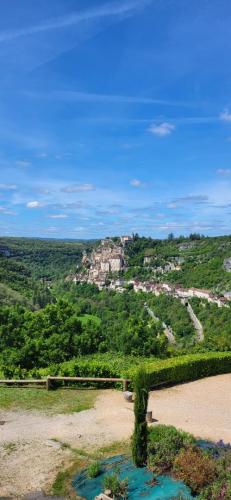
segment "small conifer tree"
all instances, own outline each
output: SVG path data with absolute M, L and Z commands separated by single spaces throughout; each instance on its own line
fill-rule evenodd
M 146 416 L 148 403 L 149 391 L 148 375 L 144 369 L 140 369 L 137 373 L 134 382 L 135 401 L 134 403 L 135 427 L 133 436 L 132 441 L 132 452 L 134 464 L 138 467 L 142 467 L 146 464 L 147 460 L 147 429 Z

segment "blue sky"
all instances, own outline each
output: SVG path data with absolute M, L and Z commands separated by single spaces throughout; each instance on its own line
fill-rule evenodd
M 230 234 L 231 208 L 231 41 L 230 33 L 231 5 L 227 0 L 126 0 L 104 2 L 99 0 L 0 0 L 0 235 L 33 236 L 60 238 L 91 238 L 136 232 L 140 234 L 164 238 L 168 233 L 185 234 L 195 231 L 210 235 Z

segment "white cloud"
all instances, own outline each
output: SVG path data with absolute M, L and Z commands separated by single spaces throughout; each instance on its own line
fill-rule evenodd
M 141 180 L 137 179 L 133 179 L 130 181 L 130 185 L 134 187 L 141 187 L 142 183 Z
M 17 189 L 17 185 L 13 184 L 0 184 L 0 189 L 3 190 L 15 190 Z
M 45 152 L 42 152 L 38 154 L 35 156 L 38 158 L 47 158 L 48 156 L 49 155 Z
M 38 201 L 33 201 L 29 202 L 26 204 L 27 208 L 33 208 L 31 209 L 35 208 L 39 208 L 43 205 Z
M 15 163 L 16 166 L 20 168 L 26 168 L 30 166 L 31 164 L 31 162 L 27 160 L 17 160 Z
M 226 109 L 222 112 L 221 112 L 219 116 L 220 120 L 227 122 L 231 122 L 231 114 L 228 109 Z
M 7 208 L 3 206 L 0 206 L 0 213 L 4 214 L 5 215 L 16 216 L 17 214 L 16 212 L 12 211 Z
M 47 216 L 49 217 L 47 218 L 56 219 L 63 219 L 69 217 L 65 214 L 51 214 Z
M 49 233 L 57 233 L 61 230 L 59 228 L 54 226 L 51 226 L 47 228 L 46 229 L 45 231 Z
M 105 18 L 126 16 L 133 13 L 149 4 L 153 0 L 134 0 L 130 1 L 109 3 L 88 9 L 71 13 L 65 16 L 53 18 L 45 21 L 39 24 L 20 29 L 4 31 L 0 32 L 0 41 L 1 43 L 22 37 L 34 35 L 38 33 L 74 26 L 84 22 L 88 22 Z
M 170 135 L 175 129 L 175 125 L 168 122 L 163 122 L 163 123 L 156 125 L 158 124 L 152 124 L 147 130 L 154 135 L 158 136 L 159 137 L 164 137 Z
M 182 197 L 177 198 L 172 201 L 172 204 L 173 206 L 170 208 L 177 208 L 173 205 L 180 205 L 188 204 L 204 204 L 208 203 L 209 199 L 210 198 L 206 195 L 203 195 L 200 194 L 196 195 L 189 195 Z
M 183 223 L 173 222 L 167 222 L 167 223 L 161 226 L 159 226 L 159 229 L 162 231 L 167 231 L 171 230 L 184 229 L 188 227 L 188 225 Z
M 89 183 L 78 183 L 74 184 L 71 184 L 66 186 L 61 189 L 62 192 L 71 193 L 82 192 L 91 191 L 95 189 L 95 187 L 93 184 Z
M 223 169 L 225 168 L 219 168 L 221 169 L 217 169 L 216 173 L 219 175 L 223 176 L 227 176 L 231 175 L 231 169 L 229 168 Z
M 185 101 L 174 101 L 159 99 L 151 97 L 147 97 L 134 95 L 112 94 L 104 94 L 96 93 L 84 92 L 73 90 L 62 90 L 60 91 L 53 91 L 49 93 L 34 92 L 30 92 L 30 97 L 36 97 L 48 99 L 55 99 L 64 101 L 69 102 L 94 102 L 111 103 L 142 104 L 155 104 L 171 106 L 176 107 L 176 106 L 191 107 L 192 103 Z M 125 144 L 124 149 L 131 149 L 130 145 Z M 145 119 L 138 119 L 137 121 L 148 121 Z M 140 145 L 136 145 L 131 147 L 136 147 Z M 209 121 L 211 119 L 209 116 Z

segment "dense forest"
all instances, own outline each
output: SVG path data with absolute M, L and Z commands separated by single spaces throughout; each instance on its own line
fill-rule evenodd
M 178 299 L 162 294 L 157 297 L 152 294 L 136 293 L 128 286 L 123 293 L 107 290 L 99 291 L 95 285 L 86 284 L 76 284 L 65 280 L 66 276 L 75 272 L 81 265 L 82 251 L 89 253 L 97 245 L 97 241 L 68 241 L 40 240 L 21 238 L 0 238 L 0 372 L 12 375 L 17 367 L 27 370 L 46 367 L 51 364 L 65 362 L 80 356 L 109 353 L 128 356 L 154 356 L 161 358 L 192 352 L 217 350 L 224 351 L 231 349 L 231 308 L 214 305 L 198 299 L 192 299 L 191 304 L 203 326 L 205 337 L 204 342 L 197 343 L 195 330 L 186 308 Z M 231 273 L 224 269 L 224 259 L 231 257 L 231 237 L 207 238 L 196 235 L 186 238 L 175 239 L 172 235 L 165 241 L 141 238 L 134 234 L 134 240 L 125 249 L 127 268 L 124 274 L 128 279 L 132 276 L 160 281 L 179 283 L 184 286 L 207 287 L 219 293 L 231 289 Z M 175 345 L 170 345 L 164 331 L 163 322 L 172 329 L 176 341 Z M 180 269 L 165 272 L 165 264 L 177 261 L 180 265 Z M 155 273 L 155 269 L 162 267 L 164 272 Z M 150 256 L 148 264 L 143 259 Z M 149 313 L 151 309 L 153 318 Z
M 42 291 L 48 284 L 59 279 L 64 279 L 66 275 L 76 271 L 81 262 L 82 254 L 84 250 L 90 252 L 96 243 L 93 241 L 73 241 L 51 240 L 24 238 L 0 238 L 0 284 L 5 286 L 6 295 L 14 302 L 16 297 L 20 298 L 11 291 L 15 291 L 22 296 L 32 299 L 35 289 Z M 2 295 L 0 290 L 0 301 Z

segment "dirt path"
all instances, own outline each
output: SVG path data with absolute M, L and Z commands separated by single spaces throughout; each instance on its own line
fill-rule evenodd
M 167 338 L 169 343 L 172 344 L 176 344 L 176 342 L 172 328 L 167 326 L 164 322 L 162 322 L 162 326 L 164 330 L 164 333 Z M 154 312 L 148 307 L 146 303 L 145 302 L 145 306 L 144 306 L 148 313 L 150 317 L 156 321 L 162 321 L 156 316 L 155 316 Z
M 69 415 L 48 416 L 38 412 L 12 412 L 0 411 L 0 421 L 5 421 L 5 425 L 0 425 L 0 496 L 10 496 L 15 499 L 24 493 L 44 488 L 48 490 L 59 469 L 71 458 L 71 452 L 66 448 L 61 448 L 59 444 L 48 441 L 55 438 L 64 443 L 69 443 L 72 447 L 90 449 L 105 445 L 114 441 L 128 438 L 131 434 L 133 426 L 133 411 L 132 404 L 124 401 L 122 393 L 110 390 L 106 390 L 99 396 L 93 409 Z M 179 428 L 192 432 L 197 436 L 231 442 L 231 375 L 222 375 L 171 388 L 152 392 L 149 401 L 149 409 L 153 410 L 153 416 L 160 423 L 172 424 Z
M 187 310 L 192 321 L 194 325 L 195 329 L 197 333 L 197 340 L 198 342 L 202 342 L 204 340 L 204 336 L 203 327 L 201 323 L 197 317 L 191 305 L 191 304 L 188 303 L 187 308 Z

